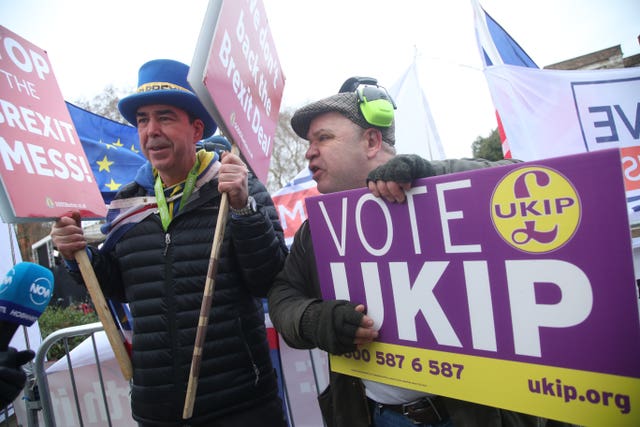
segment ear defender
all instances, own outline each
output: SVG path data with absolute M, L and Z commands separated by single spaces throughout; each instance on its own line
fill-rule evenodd
M 371 125 L 385 128 L 391 126 L 394 118 L 394 111 L 397 107 L 391 97 L 384 88 L 377 86 L 364 86 L 355 90 L 358 96 L 360 109 L 366 121 Z
M 370 77 L 365 77 L 355 76 L 347 79 L 342 85 L 339 91 L 340 93 L 349 92 L 355 92 L 357 95 L 360 109 L 366 121 L 373 126 L 386 128 L 392 125 L 394 117 L 394 111 L 397 107 L 392 98 L 385 88 L 378 85 L 377 79 Z

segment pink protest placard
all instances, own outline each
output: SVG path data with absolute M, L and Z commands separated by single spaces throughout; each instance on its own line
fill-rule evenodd
M 236 144 L 256 175 L 262 182 L 266 181 L 285 80 L 275 47 L 262 1 L 233 1 L 211 0 L 189 74 L 188 80 L 225 135 Z
M 73 209 L 79 211 L 83 218 L 103 218 L 106 212 L 106 207 L 90 170 L 89 165 L 59 88 L 46 52 L 0 25 L 0 212 L 5 222 L 22 222 L 57 218 Z
M 331 357 L 331 369 L 371 380 L 584 425 L 640 426 L 640 323 L 629 227 L 619 149 L 594 152 L 415 180 L 406 204 L 387 204 L 364 189 L 313 197 L 306 200 L 323 297 L 365 304 L 379 331 L 379 340 L 347 355 Z

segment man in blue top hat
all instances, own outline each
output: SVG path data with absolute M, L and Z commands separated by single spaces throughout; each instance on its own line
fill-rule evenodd
M 88 246 L 75 215 L 59 218 L 50 233 L 70 272 L 77 272 L 73 253 L 86 249 L 106 297 L 128 302 L 134 319 L 132 354 L 133 374 L 131 396 L 132 414 L 141 426 L 286 426 L 267 340 L 261 301 L 284 262 L 286 251 L 281 225 L 267 190 L 248 170 L 241 158 L 228 152 L 196 151 L 196 143 L 215 133 L 216 125 L 187 82 L 188 65 L 165 59 L 148 62 L 140 68 L 138 91 L 121 100 L 118 106 L 122 115 L 138 129 L 141 148 L 148 161 L 138 171 L 134 181 L 122 188 L 110 205 L 103 231 L 108 236 L 100 250 Z M 215 291 L 204 343 L 193 416 L 185 421 L 182 417 L 203 293 L 222 192 L 228 193 L 230 212 L 215 273 Z

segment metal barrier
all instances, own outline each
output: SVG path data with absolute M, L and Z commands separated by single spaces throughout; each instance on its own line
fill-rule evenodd
M 32 372 L 28 372 L 29 382 L 35 386 L 25 388 L 26 421 L 28 427 L 47 427 L 104 426 L 133 427 L 138 426 L 130 414 L 129 385 L 124 379 L 112 353 L 100 322 L 65 328 L 53 333 L 43 340 L 34 359 Z M 319 350 L 292 350 L 279 338 L 278 360 L 276 364 L 283 378 L 282 391 L 290 427 L 323 427 L 316 398 L 328 382 L 327 355 Z M 67 354 L 53 365 L 44 362 L 46 355 L 55 344 L 61 341 Z M 69 340 L 76 337 L 87 337 L 73 352 L 69 347 Z
M 69 343 L 70 338 L 83 336 L 91 338 L 95 363 L 97 369 L 100 387 L 102 394 L 103 413 L 106 414 L 108 426 L 112 426 L 110 415 L 110 411 L 105 390 L 103 375 L 95 339 L 95 333 L 102 331 L 104 326 L 99 322 L 90 324 L 65 328 L 57 331 L 49 335 L 42 343 L 38 351 L 34 360 L 34 371 L 41 405 L 43 422 L 46 427 L 55 427 L 56 423 L 45 365 L 45 357 L 50 348 L 59 341 L 63 341 L 67 356 L 66 360 L 73 390 L 73 397 L 77 417 L 80 426 L 84 426 L 82 412 L 78 394 L 72 361 L 68 356 L 70 352 Z M 35 424 L 29 423 L 29 427 L 38 427 L 38 417 L 32 417 L 28 418 L 35 420 Z

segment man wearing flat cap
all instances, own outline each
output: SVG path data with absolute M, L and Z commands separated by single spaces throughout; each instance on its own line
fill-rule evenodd
M 492 162 L 481 159 L 427 161 L 415 155 L 395 155 L 394 117 L 395 104 L 384 89 L 376 85 L 362 85 L 363 78 L 350 78 L 345 84 L 355 81 L 356 85 L 347 90 L 305 106 L 296 111 L 291 120 L 293 130 L 309 143 L 306 158 L 319 191 L 325 194 L 368 186 L 374 194 L 391 202 L 405 202 L 405 194 L 414 179 L 516 162 L 511 160 Z M 369 343 L 376 339 L 377 333 L 364 305 L 342 300 L 322 300 L 310 228 L 306 220 L 296 234 L 283 270 L 277 277 L 269 293 L 269 313 L 274 326 L 290 346 L 303 349 L 318 348 L 337 355 L 353 352 L 357 345 Z M 505 426 L 538 426 L 538 418 L 456 400 L 331 372 L 330 385 L 318 398 L 326 424 L 331 427 L 456 426 L 500 427 Z M 367 83 L 377 83 L 374 79 L 364 78 Z
M 267 339 L 261 298 L 265 296 L 275 276 L 283 265 L 287 250 L 278 216 L 268 192 L 237 155 L 226 152 L 220 156 L 214 151 L 196 150 L 196 144 L 215 133 L 216 125 L 187 82 L 188 66 L 175 61 L 162 59 L 147 62 L 140 68 L 138 91 L 122 99 L 118 106 L 123 116 L 138 129 L 141 148 L 148 161 L 139 169 L 133 182 L 123 187 L 110 205 L 103 231 L 108 236 L 100 250 L 87 245 L 76 215 L 60 218 L 52 228 L 51 237 L 72 275 L 82 281 L 73 257 L 77 251 L 86 249 L 105 296 L 117 301 L 128 302 L 133 317 L 131 406 L 134 419 L 142 426 L 205 426 L 234 427 L 254 425 L 286 426 Z M 223 191 L 228 193 L 230 212 L 215 270 L 215 289 L 201 357 L 197 391 L 191 419 L 183 420 L 182 416 L 214 235 Z

